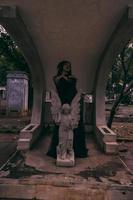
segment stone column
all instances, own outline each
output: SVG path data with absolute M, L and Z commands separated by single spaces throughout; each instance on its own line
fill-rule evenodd
M 7 74 L 7 114 L 14 113 L 12 112 L 19 113 L 21 115 L 25 115 L 27 113 L 28 109 L 28 77 L 26 73 L 25 72 L 17 71 L 12 71 Z

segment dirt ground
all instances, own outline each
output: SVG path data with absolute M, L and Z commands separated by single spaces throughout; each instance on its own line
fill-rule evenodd
M 19 135 L 20 130 L 24 128 L 29 122 L 30 121 L 30 117 L 18 117 L 20 118 L 14 117 L 9 117 L 4 116 L 0 117 L 0 169 L 3 165 L 16 150 L 17 144 L 17 142 Z
M 9 133 L 19 134 L 20 130 L 22 130 L 28 123 L 29 125 L 30 120 L 30 116 L 24 117 L 11 117 L 1 116 L 0 119 L 0 133 L 6 133 L 4 134 L 8 133 L 11 134 Z
M 133 142 L 133 123 L 125 122 L 114 122 L 112 128 L 112 129 L 117 135 L 118 139 L 132 140 Z

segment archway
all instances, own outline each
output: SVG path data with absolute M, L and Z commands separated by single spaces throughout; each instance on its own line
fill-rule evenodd
M 111 67 L 113 65 L 114 59 L 119 54 L 120 50 L 124 48 L 128 41 L 132 38 L 133 34 L 133 14 L 132 16 L 133 11 L 133 7 L 130 6 L 126 11 L 123 16 L 120 22 L 116 28 L 109 41 L 101 57 L 96 75 L 95 96 L 95 119 L 96 134 L 98 142 L 104 150 L 106 152 L 110 151 L 115 152 L 117 148 L 116 140 L 116 136 L 115 135 L 111 130 L 107 128 L 106 124 L 105 113 L 105 91 L 107 80 L 108 75 Z
M 32 78 L 34 94 L 33 99 L 33 104 L 32 115 L 30 124 L 28 128 L 32 125 L 32 129 L 30 129 L 30 134 L 28 140 L 25 136 L 24 131 L 25 132 L 29 133 L 27 128 L 25 128 L 25 130 L 21 132 L 20 137 L 18 144 L 18 149 L 22 150 L 23 149 L 28 149 L 34 141 L 39 133 L 42 122 L 43 101 L 44 88 L 45 84 L 42 70 L 43 71 L 41 62 L 37 51 L 30 35 L 21 17 L 20 17 L 18 8 L 15 6 L 0 6 L 0 22 L 2 25 L 8 32 L 13 38 L 22 51 L 25 58 L 29 66 Z M 27 142 L 27 144 L 25 147 L 25 142 Z

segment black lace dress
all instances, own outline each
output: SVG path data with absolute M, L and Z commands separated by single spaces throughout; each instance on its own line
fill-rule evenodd
M 72 77 L 68 78 L 67 80 L 64 78 L 59 79 L 59 82 L 55 81 L 56 77 L 54 77 L 54 81 L 57 91 L 58 94 L 63 105 L 65 103 L 71 104 L 72 101 L 77 92 L 76 86 L 76 82 L 77 82 L 76 78 Z M 87 151 L 85 141 L 85 134 L 84 130 L 82 112 L 83 108 L 82 107 L 83 105 L 82 100 L 82 96 L 81 98 L 80 104 L 81 106 L 80 120 L 79 123 L 78 128 L 74 129 L 74 137 L 73 146 L 76 158 L 77 157 L 87 157 Z M 55 129 L 53 135 L 50 147 L 48 153 L 46 154 L 53 157 L 56 158 L 56 148 L 58 144 L 59 140 L 58 132 L 59 128 L 56 124 L 55 127 Z

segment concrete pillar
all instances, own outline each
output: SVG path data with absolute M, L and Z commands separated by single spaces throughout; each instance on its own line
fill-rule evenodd
M 99 62 L 99 66 L 98 67 L 96 80 L 95 95 L 95 129 L 97 140 L 100 145 L 105 152 L 108 153 L 115 153 L 117 150 L 116 136 L 106 125 L 105 104 L 105 93 L 108 75 L 114 62 L 114 60 L 116 57 L 126 45 L 133 35 L 133 7 L 129 6 L 125 13 L 123 13 L 123 16 L 120 21 L 112 35 L 108 42 L 108 43 L 103 53 Z

